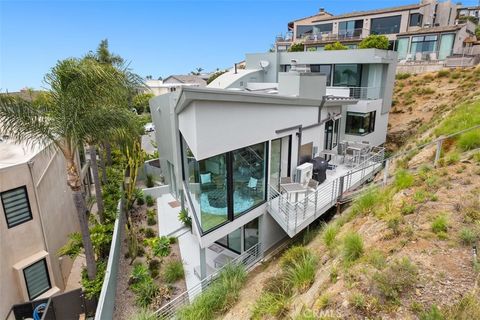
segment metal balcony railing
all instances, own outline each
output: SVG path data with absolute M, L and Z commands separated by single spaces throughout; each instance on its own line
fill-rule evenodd
M 334 86 L 326 88 L 326 94 L 338 97 L 347 97 L 364 100 L 368 100 L 377 99 L 381 98 L 382 87 L 349 87 Z
M 156 311 L 155 314 L 158 319 L 176 319 L 176 313 L 183 307 L 193 302 L 195 298 L 201 294 L 205 290 L 217 279 L 226 266 L 231 265 L 244 265 L 248 272 L 253 266 L 257 262 L 262 258 L 263 254 L 261 250 L 261 243 L 256 244 L 231 261 L 230 263 L 219 269 L 214 273 L 208 276 L 198 284 L 192 288 L 184 292 Z
M 381 168 L 384 157 L 384 148 L 378 147 L 374 147 L 369 155 L 356 167 L 349 171 L 344 175 L 332 180 L 327 180 L 321 184 L 315 189 L 307 190 L 305 196 L 301 199 L 297 201 L 291 201 L 288 195 L 281 192 L 269 185 L 267 207 L 268 211 L 291 238 L 302 230 L 321 215 L 336 204 L 339 199 L 362 184 L 373 176 Z
M 305 44 L 309 44 L 325 42 L 339 41 L 358 40 L 362 39 L 364 34 L 368 35 L 368 30 L 361 28 L 356 29 L 348 30 L 341 30 L 337 33 L 329 32 L 325 32 L 315 33 L 308 35 L 304 35 L 303 37 Z

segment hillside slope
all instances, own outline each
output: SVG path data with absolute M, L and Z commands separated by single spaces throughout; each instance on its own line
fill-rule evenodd
M 369 189 L 346 209 L 325 226 L 307 235 L 297 243 L 301 247 L 294 247 L 250 274 L 238 301 L 221 319 L 480 319 L 480 295 L 477 287 L 480 266 L 472 254 L 472 246 L 477 244 L 480 234 L 480 128 L 445 141 L 439 167 L 435 168 L 431 165 L 435 152 L 435 144 L 407 154 L 393 165 L 394 177 L 388 186 Z M 396 105 L 390 119 L 389 146 L 392 150 L 408 150 L 448 134 L 480 124 L 480 68 L 461 71 L 447 71 L 419 76 L 411 76 L 397 81 L 395 92 Z
M 463 101 L 468 100 L 476 96 L 480 93 L 480 68 L 471 68 L 463 70 L 445 70 L 438 72 L 418 75 L 402 74 L 397 75 L 394 92 L 393 101 L 393 106 L 389 117 L 389 121 L 387 141 L 387 148 L 392 151 L 395 151 L 415 135 L 419 132 L 423 133 L 426 129 L 434 127 L 436 121 L 440 120 L 441 116 Z

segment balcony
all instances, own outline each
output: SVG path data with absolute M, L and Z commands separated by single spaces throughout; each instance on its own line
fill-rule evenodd
M 329 32 L 314 33 L 314 34 L 306 35 L 303 37 L 305 45 L 333 42 L 340 41 L 340 42 L 345 41 L 351 41 L 362 40 L 364 35 L 368 35 L 368 30 L 361 28 L 357 29 L 347 30 L 342 30 L 337 33 Z
M 326 95 L 329 95 L 337 97 L 351 98 L 365 100 L 369 100 L 380 99 L 381 97 L 382 87 L 346 87 L 332 86 L 326 88 Z
M 352 166 L 346 161 L 340 161 L 334 165 L 335 170 L 327 170 L 327 179 L 317 187 L 315 189 L 305 188 L 304 192 L 296 194 L 294 201 L 288 193 L 280 192 L 274 186 L 269 186 L 268 195 L 267 210 L 271 215 L 290 237 L 294 236 L 327 211 L 337 203 L 339 199 L 346 196 L 365 182 L 370 179 L 382 168 L 384 156 L 384 148 L 375 147 L 364 157 L 362 162 Z

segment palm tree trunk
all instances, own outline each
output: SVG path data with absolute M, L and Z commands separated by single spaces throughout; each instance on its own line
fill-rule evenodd
M 102 176 L 102 183 L 105 185 L 107 182 L 106 168 L 104 159 L 104 155 L 103 150 L 100 149 L 99 152 L 99 164 L 101 168 Z
M 110 142 L 106 141 L 105 144 L 106 157 L 107 165 L 110 166 L 112 165 L 111 147 L 111 146 Z
M 100 222 L 102 225 L 104 222 L 104 207 L 102 194 L 101 185 L 99 177 L 97 158 L 96 150 L 95 145 L 90 145 L 89 147 L 89 151 L 91 163 L 92 173 L 94 182 L 96 199 L 97 206 L 97 210 Z
M 86 259 L 88 279 L 93 280 L 96 276 L 96 266 L 93 246 L 91 240 L 87 216 L 87 209 L 85 199 L 81 187 L 80 177 L 76 166 L 72 158 L 67 161 L 67 183 L 72 191 L 73 200 L 77 211 L 84 250 Z

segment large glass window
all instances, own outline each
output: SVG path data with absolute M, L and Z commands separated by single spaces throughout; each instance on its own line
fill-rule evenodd
M 209 231 L 245 212 L 265 201 L 267 143 L 261 143 L 201 160 L 197 161 L 184 140 L 183 139 L 184 149 L 186 179 L 188 183 L 188 194 L 197 220 L 203 232 Z
M 187 150 L 188 159 L 189 179 L 189 190 L 191 198 L 197 217 L 202 228 L 202 230 L 207 231 L 227 221 L 228 217 L 227 179 L 226 154 L 219 155 L 200 161 L 196 161 L 188 148 Z
M 399 38 L 397 42 L 397 46 L 398 58 L 400 60 L 405 59 L 407 55 L 409 40 L 409 38 Z
M 411 15 L 410 13 L 410 18 L 409 25 L 410 27 L 414 27 L 416 26 L 420 27 L 422 26 L 423 16 L 422 14 L 418 13 L 412 13 Z
M 326 84 L 327 86 L 331 86 L 331 73 L 332 65 L 327 65 L 313 64 L 311 65 L 310 66 L 310 71 L 312 72 L 319 73 L 323 75 L 326 75 Z
M 233 185 L 234 189 L 233 196 L 233 207 L 234 215 L 238 215 L 250 209 L 265 200 L 266 152 L 266 143 L 261 143 L 233 151 Z
M 218 243 L 227 248 L 237 253 L 241 253 L 241 228 L 239 228 L 226 236 L 219 239 L 217 242 Z
M 442 60 L 451 55 L 455 37 L 455 34 L 445 34 L 441 36 L 441 40 L 439 52 L 439 59 Z
M 346 123 L 346 129 L 344 133 L 354 135 L 365 135 L 373 132 L 375 127 L 375 123 L 376 111 L 371 112 L 367 113 L 347 112 Z
M 339 23 L 339 37 L 342 38 L 348 38 L 360 36 L 362 32 L 363 24 L 363 20 L 352 20 L 348 21 L 343 21 Z
M 326 24 L 322 24 L 314 25 L 313 28 L 313 33 L 316 34 L 328 33 L 332 32 L 333 26 L 333 24 L 332 23 L 328 23 Z
M 302 25 L 298 25 L 300 26 L 297 26 L 296 38 L 299 39 L 304 37 L 313 33 L 313 27 L 312 25 L 308 26 Z
M 416 36 L 412 37 L 412 41 L 410 51 L 410 53 L 414 53 L 421 52 L 419 53 L 430 52 L 435 52 L 437 47 L 437 43 L 438 37 L 437 35 L 427 35 L 425 36 Z
M 399 14 L 398 16 L 394 16 L 378 18 L 371 19 L 371 34 L 392 34 L 399 33 L 400 29 L 401 20 L 401 16 Z
M 361 65 L 357 64 L 338 64 L 340 65 L 335 65 L 334 70 L 334 77 L 333 84 L 334 86 L 353 87 L 360 87 L 361 79 Z

